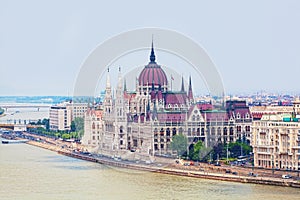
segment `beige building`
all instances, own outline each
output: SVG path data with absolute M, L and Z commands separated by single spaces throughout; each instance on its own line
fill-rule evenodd
M 51 106 L 50 109 L 49 119 L 50 126 L 50 130 L 61 131 L 70 130 L 71 122 L 71 109 L 65 104 L 57 104 L 59 105 Z
M 72 120 L 74 120 L 74 119 L 79 117 L 80 118 L 84 118 L 86 112 L 88 108 L 88 104 L 86 103 L 71 103 L 66 106 L 69 107 L 70 107 L 72 112 Z
M 50 107 L 50 116 L 49 114 L 50 122 L 50 129 L 53 130 L 58 130 L 63 131 L 72 129 L 71 128 L 71 123 L 75 118 L 79 117 L 84 118 L 84 115 L 87 110 L 88 104 L 86 103 L 77 103 L 63 102 L 63 103 L 53 106 Z
M 300 122 L 298 122 L 298 118 L 293 118 L 293 116 L 288 114 L 266 114 L 262 116 L 261 120 L 255 121 L 253 122 L 252 133 L 252 139 L 254 158 L 254 167 L 274 168 L 283 169 L 300 170 Z
M 254 120 L 258 120 L 261 119 L 262 116 L 266 114 L 270 115 L 283 114 L 292 114 L 294 111 L 294 107 L 292 106 L 254 106 L 249 108 L 251 109 L 250 110 Z
M 89 151 L 93 152 L 94 150 L 95 152 L 100 144 L 100 141 L 102 141 L 103 134 L 102 129 L 103 131 L 102 115 L 103 111 L 101 110 L 96 110 L 88 109 L 84 117 L 84 135 L 81 142 L 82 142 L 82 144 L 89 148 Z

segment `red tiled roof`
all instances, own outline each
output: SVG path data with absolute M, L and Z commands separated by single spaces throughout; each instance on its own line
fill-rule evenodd
M 186 117 L 186 114 L 184 113 L 158 113 L 157 116 L 158 121 L 163 122 L 180 122 L 185 121 Z
M 198 109 L 205 111 L 208 110 L 212 110 L 213 109 L 213 105 L 211 104 L 207 104 L 209 103 L 205 104 L 197 104 Z
M 187 95 L 184 93 L 168 93 L 166 94 L 166 98 L 165 100 L 166 104 L 178 104 L 179 107 L 181 105 L 179 104 L 184 104 L 186 103 Z
M 226 112 L 218 111 L 215 111 L 211 112 L 201 112 L 202 115 L 205 121 L 206 118 L 206 121 L 210 122 L 211 121 L 224 121 L 228 120 L 228 116 Z

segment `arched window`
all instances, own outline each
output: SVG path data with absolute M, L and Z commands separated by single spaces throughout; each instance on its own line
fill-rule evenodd
M 165 129 L 161 128 L 160 133 L 161 136 L 164 136 L 164 130 Z
M 201 128 L 201 135 L 204 136 L 205 134 L 205 129 L 203 128 Z
M 227 135 L 227 130 L 228 132 L 227 127 L 224 127 L 223 131 L 223 135 Z
M 232 136 L 234 133 L 234 128 L 232 127 L 230 127 L 230 135 Z
M 246 119 L 249 119 L 250 117 L 249 113 L 246 114 Z
M 220 136 L 221 136 L 222 132 L 220 127 L 218 127 L 217 131 L 217 135 Z
M 170 128 L 167 128 L 166 131 L 166 136 L 170 136 Z
M 176 136 L 177 131 L 176 128 L 173 128 L 172 132 L 174 133 L 172 133 L 174 137 L 175 134 Z
M 188 128 L 188 136 L 192 135 L 191 134 L 191 128 Z
M 247 132 L 250 132 L 250 126 L 246 126 L 245 128 Z

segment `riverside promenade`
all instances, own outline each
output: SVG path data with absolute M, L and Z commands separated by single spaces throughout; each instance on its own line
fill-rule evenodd
M 292 187 L 296 188 L 300 188 L 300 181 L 291 179 L 282 179 L 279 175 L 276 177 L 269 176 L 270 170 L 257 169 L 255 172 L 260 174 L 256 177 L 247 175 L 246 172 L 250 170 L 239 167 L 230 168 L 230 169 L 239 172 L 235 174 L 225 173 L 226 167 L 220 167 L 202 163 L 196 166 L 183 166 L 179 164 L 175 164 L 175 160 L 172 164 L 159 162 L 161 163 L 148 163 L 136 161 L 136 162 L 117 159 L 112 158 L 99 155 L 95 155 L 87 153 L 77 152 L 70 146 L 70 144 L 63 141 L 56 140 L 49 138 L 35 135 L 28 133 L 24 133 L 24 136 L 29 136 L 38 140 L 29 140 L 27 144 L 35 146 L 56 152 L 63 155 L 75 158 L 97 163 L 116 167 L 120 167 L 129 169 L 145 171 L 157 173 L 169 174 L 196 178 L 201 178 L 224 181 L 228 181 L 244 183 L 261 184 L 267 185 L 282 186 Z M 81 145 L 79 148 L 83 148 Z M 244 171 L 246 173 L 241 173 Z

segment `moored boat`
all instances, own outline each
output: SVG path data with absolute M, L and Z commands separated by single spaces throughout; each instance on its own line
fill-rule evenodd
M 15 143 L 24 143 L 29 141 L 27 140 L 2 140 L 2 144 L 6 144 Z

